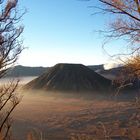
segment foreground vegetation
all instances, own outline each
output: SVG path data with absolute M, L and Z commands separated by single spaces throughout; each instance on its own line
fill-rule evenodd
M 13 125 L 14 129 L 14 135 L 18 140 L 22 136 L 21 140 L 27 139 L 27 134 L 30 132 L 32 133 L 28 137 L 31 137 L 39 139 L 50 140 L 54 140 L 61 139 L 59 140 L 80 139 L 82 136 L 82 139 L 88 138 L 93 139 L 105 139 L 105 137 L 109 139 L 114 139 L 120 136 L 121 138 L 126 137 L 138 139 L 140 137 L 139 134 L 140 129 L 139 126 L 139 110 L 138 105 L 134 104 L 134 100 L 118 100 L 111 98 L 106 99 L 102 97 L 98 98 L 92 97 L 88 98 L 70 97 L 62 97 L 62 95 L 51 96 L 50 94 L 44 95 L 39 95 L 28 97 L 30 96 L 24 97 L 22 102 L 17 108 L 15 113 L 14 111 L 14 118 L 15 122 Z M 33 117 L 37 115 L 39 117 Z

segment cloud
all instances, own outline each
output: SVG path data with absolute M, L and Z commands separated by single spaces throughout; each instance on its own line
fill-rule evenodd
M 122 64 L 116 63 L 111 63 L 113 62 L 104 64 L 104 69 L 106 70 L 118 67 L 122 66 Z

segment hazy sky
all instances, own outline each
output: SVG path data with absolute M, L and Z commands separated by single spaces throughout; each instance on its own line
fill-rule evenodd
M 23 34 L 24 42 L 24 46 L 29 48 L 24 50 L 19 59 L 18 64 L 29 66 L 51 66 L 57 63 L 81 63 L 87 65 L 92 65 L 106 63 L 108 58 L 108 57 L 104 52 L 102 48 L 102 44 L 104 39 L 103 36 L 99 35 L 95 30 L 104 29 L 109 22 L 109 16 L 107 20 L 104 15 L 90 15 L 95 12 L 92 8 L 87 7 L 93 5 L 98 5 L 98 0 L 95 0 L 91 2 L 85 2 L 78 0 L 19 0 L 20 7 L 26 7 L 28 11 L 23 18 L 23 22 L 25 29 Z M 115 47 L 109 49 L 110 53 L 114 51 Z

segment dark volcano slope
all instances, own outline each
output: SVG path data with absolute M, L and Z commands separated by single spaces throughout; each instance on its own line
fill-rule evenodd
M 37 89 L 53 91 L 76 91 L 74 92 L 83 91 L 98 91 L 108 89 L 111 85 L 111 81 L 94 72 L 94 71 L 87 67 L 81 64 L 56 64 L 54 67 L 50 68 L 47 72 L 43 74 L 39 77 L 28 83 L 24 88 L 27 89 Z

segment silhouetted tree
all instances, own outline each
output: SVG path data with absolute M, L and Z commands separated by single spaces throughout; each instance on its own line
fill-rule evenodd
M 17 6 L 18 0 L 0 0 L 0 78 L 2 78 L 10 67 L 17 61 L 19 55 L 23 49 L 22 44 L 22 40 L 19 40 L 19 38 L 21 34 L 23 31 L 23 26 L 21 26 L 20 27 L 19 22 L 24 13 L 19 14 L 19 10 L 17 10 Z M 11 117 L 10 119 L 11 114 L 15 108 L 19 103 L 20 102 L 20 98 L 17 96 L 16 91 L 18 85 L 18 81 L 16 82 L 10 82 L 9 84 L 0 86 L 0 139 L 3 140 L 10 139 L 10 135 L 9 135 L 11 124 Z
M 138 0 L 98 0 L 103 4 L 103 8 L 100 9 L 104 11 L 105 12 L 110 13 L 113 15 L 111 16 L 116 16 L 116 19 L 111 22 L 113 23 L 110 23 L 110 28 L 109 33 L 110 33 L 109 37 L 119 38 L 123 37 L 127 37 L 130 42 L 135 44 L 140 42 L 140 7 L 140 1 Z
M 99 12 L 109 13 L 113 16 L 115 16 L 114 20 L 111 22 L 109 27 L 110 29 L 105 33 L 107 33 L 107 37 L 111 38 L 120 39 L 126 39 L 128 45 L 128 41 L 130 44 L 129 43 L 131 50 L 129 54 L 127 54 L 127 59 L 123 59 L 125 60 L 123 61 L 126 67 L 127 68 L 132 69 L 131 74 L 135 74 L 140 75 L 140 44 L 139 46 L 140 40 L 140 1 L 138 0 L 99 0 L 100 3 L 101 1 L 102 6 L 97 8 L 102 11 Z
M 115 16 L 114 20 L 110 23 L 110 28 L 107 32 L 107 37 L 111 38 L 120 39 L 126 39 L 127 43 L 129 42 L 130 44 L 130 48 L 131 48 L 130 52 L 126 58 L 126 59 L 123 60 L 124 64 L 124 71 L 123 75 L 124 79 L 128 80 L 128 82 L 133 82 L 133 87 L 138 89 L 137 92 L 140 93 L 140 48 L 140 0 L 99 0 L 99 3 L 100 1 L 102 5 L 99 9 L 102 11 L 100 12 L 109 13 L 113 16 Z M 136 125 L 140 126 L 139 125 L 140 116 L 139 118 L 140 108 L 140 100 L 139 95 L 136 99 L 135 106 L 136 104 L 136 112 L 134 116 L 133 117 L 134 120 L 138 120 L 138 124 Z M 125 84 L 127 83 L 125 82 L 124 82 Z

